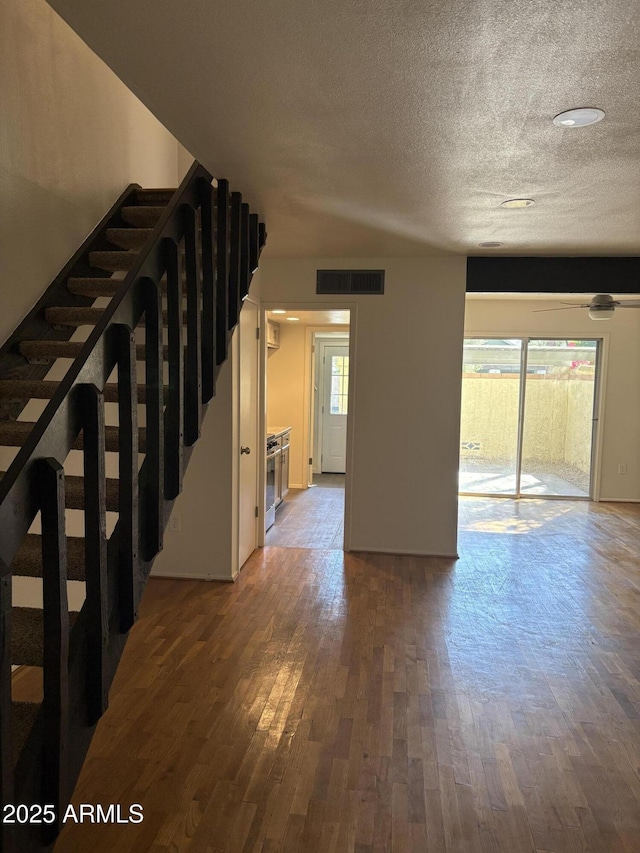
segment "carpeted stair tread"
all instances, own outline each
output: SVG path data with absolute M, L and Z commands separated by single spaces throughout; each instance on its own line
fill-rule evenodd
M 149 205 L 156 206 L 163 205 L 165 206 L 169 204 L 176 191 L 174 188 L 144 188 L 136 190 L 136 199 L 139 205 Z
M 67 289 L 73 294 L 94 299 L 102 297 L 111 298 L 119 292 L 123 284 L 124 279 L 102 278 L 79 277 L 67 279 Z M 166 277 L 163 277 L 160 283 L 161 290 L 165 293 L 167 288 Z M 183 291 L 186 292 L 186 281 L 183 281 Z
M 96 325 L 99 321 L 104 313 L 104 308 L 82 307 L 50 307 L 45 310 L 45 319 L 51 324 L 55 326 L 69 326 L 76 327 L 84 325 Z
M 11 665 L 43 666 L 43 639 L 44 611 L 39 608 L 13 607 L 11 613 L 12 624 L 11 629 Z M 77 617 L 78 612 L 69 612 L 70 627 L 72 627 Z
M 104 312 L 104 308 L 84 307 L 50 307 L 45 310 L 45 317 L 47 321 L 53 325 L 60 326 L 69 326 L 76 327 L 86 325 L 96 325 L 100 320 Z M 167 326 L 167 313 L 163 312 L 163 323 Z
M 0 399 L 20 400 L 37 399 L 51 399 L 61 383 L 55 381 L 37 380 L 17 380 L 0 380 Z
M 48 359 L 67 358 L 74 359 L 78 357 L 84 346 L 84 342 L 43 340 L 37 340 L 33 341 L 24 341 L 19 344 L 19 351 L 26 359 L 39 359 L 43 358 Z
M 107 271 L 117 271 L 128 270 L 132 268 L 139 258 L 139 252 L 119 251 L 94 251 L 89 253 L 89 263 L 93 267 Z
M 74 359 L 78 357 L 84 346 L 84 342 L 43 340 L 37 341 L 24 341 L 19 344 L 18 348 L 21 354 L 29 360 L 40 359 L 54 360 L 58 358 L 65 358 Z M 140 362 L 145 359 L 145 344 L 138 344 L 136 347 L 136 357 Z M 168 347 L 163 347 L 163 356 L 166 361 L 168 357 Z
M 144 245 L 153 231 L 151 228 L 132 228 L 110 228 L 106 230 L 106 236 L 109 242 L 124 250 L 140 250 Z
M 124 221 L 135 227 L 144 228 L 153 228 L 157 223 L 165 210 L 166 206 L 142 205 L 140 206 L 124 206 L 121 210 L 121 215 Z
M 65 504 L 66 508 L 84 510 L 84 478 L 77 476 L 67 476 L 65 479 Z M 115 478 L 106 478 L 106 505 L 107 511 L 114 512 L 118 512 L 119 484 L 119 480 Z
M 112 297 L 120 292 L 124 279 L 84 277 L 77 277 L 67 279 L 67 289 L 73 294 L 95 299 L 101 297 Z
M 23 446 L 35 425 L 35 422 L 19 421 L 0 421 L 0 446 L 14 447 Z M 119 426 L 105 426 L 105 447 L 108 452 L 117 452 L 119 445 Z M 146 443 L 146 428 L 139 427 L 139 450 L 144 454 Z M 82 432 L 74 444 L 74 449 L 80 450 L 84 448 Z
M 0 446 L 13 447 L 18 447 L 24 444 L 31 432 L 35 424 L 33 422 L 11 421 L 0 421 Z
M 115 426 L 105 426 L 105 449 L 109 452 L 118 452 L 119 446 L 119 427 Z M 146 427 L 138 427 L 138 434 L 139 451 L 144 454 L 146 450 Z M 74 445 L 74 449 L 80 450 L 84 449 L 83 436 L 81 433 Z
M 20 400 L 35 399 L 51 399 L 61 383 L 56 381 L 46 380 L 0 380 L 0 399 Z M 118 403 L 118 387 L 116 383 L 108 383 L 104 389 L 104 396 L 105 402 Z M 138 403 L 144 403 L 146 399 L 146 385 L 138 385 Z M 168 401 L 168 387 L 164 388 L 165 403 Z
M 84 510 L 84 477 L 69 475 L 65 477 L 65 506 L 69 509 Z M 106 503 L 107 511 L 114 512 L 118 511 L 119 480 L 115 478 L 106 478 Z M 0 471 L 0 480 L 7 473 Z
M 39 703 L 12 701 L 11 737 L 13 765 L 15 766 L 30 734 L 39 711 L 41 707 Z
M 34 534 L 28 534 L 25 538 L 12 563 L 11 569 L 13 576 L 42 578 L 42 536 Z M 85 581 L 85 545 L 84 538 L 78 537 L 67 537 L 67 576 L 70 581 Z

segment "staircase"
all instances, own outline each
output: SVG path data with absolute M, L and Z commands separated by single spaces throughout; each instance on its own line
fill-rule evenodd
M 1 849 L 8 853 L 45 849 L 54 843 L 97 723 L 107 707 L 109 689 L 138 609 L 138 604 L 165 529 L 205 413 L 215 394 L 215 383 L 266 238 L 265 228 L 225 180 L 216 180 L 196 162 L 177 191 L 129 187 L 48 288 L 42 298 L 0 350 L 0 449 L 20 448 L 0 479 L 0 788 L 1 802 L 54 807 L 15 815 L 18 822 L 0 824 Z M 12 695 L 12 667 L 29 666 L 41 687 L 41 701 L 15 701 Z M 42 588 L 42 608 L 12 606 L 12 577 L 37 578 Z M 85 601 L 77 612 L 69 610 L 67 581 L 84 583 Z M 80 530 L 70 531 L 67 510 L 82 511 Z M 28 417 L 41 400 L 41 416 Z

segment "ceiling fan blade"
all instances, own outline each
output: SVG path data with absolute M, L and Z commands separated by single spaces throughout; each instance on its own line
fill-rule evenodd
M 588 308 L 590 305 L 572 305 L 568 307 L 559 308 L 545 309 L 536 309 L 531 313 L 541 313 L 550 311 L 571 310 L 577 308 Z
M 640 308 L 640 300 L 624 300 L 626 301 L 621 301 L 617 303 L 617 307 L 624 308 L 628 307 L 633 308 Z

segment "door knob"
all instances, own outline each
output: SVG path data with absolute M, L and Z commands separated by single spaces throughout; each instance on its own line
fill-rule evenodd
M 249 455 L 251 453 L 251 449 L 248 447 L 242 447 L 241 445 L 241 451 L 240 449 L 241 454 L 245 454 Z

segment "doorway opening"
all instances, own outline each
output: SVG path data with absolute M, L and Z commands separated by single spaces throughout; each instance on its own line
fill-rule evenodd
M 350 366 L 350 310 L 283 310 L 266 312 L 267 334 L 266 395 L 267 425 L 266 529 L 265 544 L 270 546 L 343 549 L 345 540 L 345 492 L 348 450 L 349 395 L 352 381 Z
M 470 337 L 464 340 L 462 391 L 459 489 L 461 494 L 512 497 L 592 499 L 594 492 L 594 450 L 596 441 L 601 340 L 596 338 L 578 340 L 520 337 L 497 339 Z

